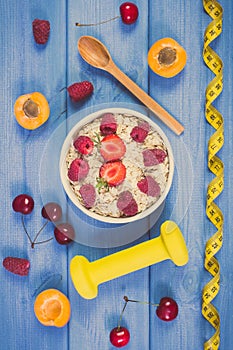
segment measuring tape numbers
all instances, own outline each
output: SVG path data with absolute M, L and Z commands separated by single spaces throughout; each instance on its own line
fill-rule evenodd
M 205 30 L 204 39 L 203 58 L 205 63 L 215 76 L 206 88 L 205 118 L 208 122 L 215 130 L 208 142 L 208 168 L 213 173 L 214 177 L 207 187 L 206 214 L 210 221 L 215 227 L 216 231 L 213 236 L 207 240 L 205 250 L 205 260 L 204 264 L 205 268 L 211 275 L 211 279 L 204 287 L 202 293 L 202 313 L 205 318 L 211 325 L 214 329 L 214 334 L 204 344 L 204 350 L 215 350 L 219 349 L 220 343 L 220 319 L 218 311 L 212 303 L 219 291 L 220 285 L 220 265 L 215 255 L 222 248 L 223 234 L 223 228 L 224 218 L 221 210 L 214 201 L 222 193 L 224 186 L 224 164 L 217 155 L 224 143 L 224 127 L 223 118 L 221 114 L 213 105 L 214 100 L 219 96 L 223 88 L 223 65 L 222 61 L 215 51 L 210 47 L 210 43 L 218 37 L 222 31 L 222 23 L 223 11 L 221 6 L 216 0 L 203 0 L 203 7 L 212 20 Z

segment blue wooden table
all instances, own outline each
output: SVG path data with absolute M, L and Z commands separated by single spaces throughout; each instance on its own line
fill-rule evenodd
M 179 314 L 175 322 L 165 323 L 156 317 L 154 307 L 132 304 L 127 307 L 122 322 L 130 331 L 131 341 L 124 349 L 173 350 L 201 349 L 214 330 L 201 314 L 202 289 L 211 277 L 203 268 L 205 243 L 216 230 L 205 215 L 206 189 L 213 176 L 207 169 L 207 143 L 214 129 L 206 122 L 204 112 L 205 90 L 213 75 L 205 65 L 202 58 L 203 38 L 205 29 L 211 20 L 203 8 L 202 1 L 140 0 L 135 1 L 139 9 L 139 20 L 131 26 L 124 25 L 120 19 L 99 26 L 87 27 L 76 27 L 75 22 L 92 23 L 118 15 L 121 1 L 102 0 L 38 1 L 0 0 L 1 26 L 0 40 L 1 54 L 0 115 L 1 135 L 1 204 L 0 208 L 1 226 L 1 261 L 7 256 L 24 257 L 30 259 L 31 267 L 28 277 L 19 277 L 0 268 L 1 291 L 0 296 L 0 350 L 66 350 L 108 350 L 113 349 L 109 341 L 110 330 L 116 326 L 124 303 L 123 296 L 134 299 L 158 303 L 161 297 L 168 295 L 174 298 L 179 306 Z M 140 102 L 109 74 L 89 66 L 80 57 L 77 50 L 77 41 L 81 35 L 92 35 L 104 42 L 119 67 L 181 122 L 186 129 L 182 136 L 177 136 L 153 116 L 166 134 L 173 147 L 176 165 L 173 185 L 161 217 L 149 230 L 145 226 L 143 235 L 123 246 L 92 247 L 77 241 L 67 247 L 61 246 L 54 240 L 45 245 L 39 245 L 32 249 L 23 230 L 19 215 L 12 210 L 12 199 L 20 193 L 29 193 L 35 200 L 35 209 L 26 219 L 27 230 L 33 235 L 44 223 L 40 210 L 47 200 L 54 200 L 61 204 L 65 214 L 79 233 L 79 219 L 65 199 L 58 175 L 59 148 L 71 126 L 92 111 L 112 106 L 140 108 Z M 186 266 L 177 267 L 169 260 L 100 285 L 97 298 L 90 300 L 83 299 L 75 290 L 69 274 L 69 261 L 77 254 L 84 255 L 91 261 L 157 236 L 162 222 L 170 218 L 178 223 L 184 235 L 189 251 L 189 261 Z M 232 349 L 233 335 L 232 276 L 233 242 L 231 213 L 233 169 L 232 164 L 232 80 L 233 32 L 231 23 L 233 7 L 230 1 L 220 0 L 224 12 L 223 33 L 212 45 L 224 61 L 224 90 L 215 103 L 225 119 L 225 144 L 220 154 L 225 164 L 225 190 L 217 201 L 223 212 L 225 220 L 223 246 L 218 255 L 221 271 L 220 291 L 214 303 L 219 311 L 221 322 L 221 350 Z M 172 37 L 185 48 L 188 56 L 186 67 L 179 75 L 170 79 L 159 77 L 148 68 L 147 53 L 151 45 L 161 37 Z M 33 310 L 35 295 L 41 286 L 57 288 L 67 295 L 71 303 L 72 313 L 69 324 L 61 329 L 41 325 L 35 317 Z M 15 101 L 20 95 L 38 90 L 48 98 L 52 113 L 46 124 L 33 132 L 20 127 L 15 120 L 13 108 Z M 62 88 L 83 80 L 90 80 L 94 86 L 94 94 L 82 102 L 73 103 L 65 90 L 59 92 Z M 32 33 L 32 21 L 37 18 L 50 20 L 51 31 L 48 43 L 44 46 L 35 45 Z M 86 221 L 87 230 L 98 233 L 101 225 L 97 222 Z M 53 224 L 48 224 L 43 234 L 44 239 L 50 237 L 53 232 Z

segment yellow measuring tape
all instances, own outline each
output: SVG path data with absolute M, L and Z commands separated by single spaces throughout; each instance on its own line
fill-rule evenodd
M 215 298 L 219 291 L 220 283 L 220 267 L 218 261 L 215 256 L 222 246 L 223 234 L 223 227 L 224 219 L 221 211 L 214 201 L 220 194 L 223 190 L 224 184 L 224 165 L 220 158 L 216 155 L 222 147 L 224 143 L 224 128 L 222 115 L 212 104 L 222 91 L 223 87 L 223 64 L 221 59 L 209 45 L 214 40 L 222 33 L 222 20 L 223 12 L 222 8 L 218 2 L 214 0 L 203 0 L 203 5 L 205 10 L 212 20 L 205 30 L 204 40 L 203 58 L 208 68 L 216 75 L 206 88 L 206 96 L 205 115 L 208 122 L 215 130 L 214 134 L 210 137 L 208 144 L 208 166 L 210 170 L 214 175 L 213 180 L 209 183 L 207 191 L 206 214 L 217 230 L 213 236 L 207 241 L 205 249 L 205 269 L 212 275 L 212 279 L 204 286 L 202 294 L 202 314 L 215 330 L 215 333 L 204 343 L 204 350 L 214 350 L 219 349 L 220 343 L 220 318 L 217 310 L 211 302 Z

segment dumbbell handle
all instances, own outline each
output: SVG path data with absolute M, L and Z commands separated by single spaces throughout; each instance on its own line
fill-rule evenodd
M 161 237 L 157 237 L 153 241 L 151 245 L 151 241 L 147 241 L 140 244 L 105 257 L 90 263 L 90 273 L 92 273 L 92 278 L 99 284 L 111 280 L 115 278 L 132 272 L 149 266 L 158 262 L 165 260 L 169 258 L 167 252 L 164 248 Z M 156 247 L 156 254 L 155 251 L 155 245 Z M 98 274 L 95 272 L 98 271 Z

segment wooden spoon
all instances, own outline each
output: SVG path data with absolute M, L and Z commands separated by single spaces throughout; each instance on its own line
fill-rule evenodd
M 95 67 L 106 71 L 110 73 L 135 95 L 139 100 L 143 103 L 154 113 L 172 130 L 178 135 L 179 135 L 184 131 L 184 127 L 160 105 L 147 94 L 135 83 L 116 66 L 111 57 L 110 54 L 104 44 L 97 39 L 91 36 L 81 36 L 78 42 L 78 50 L 80 54 L 85 61 L 91 65 Z

